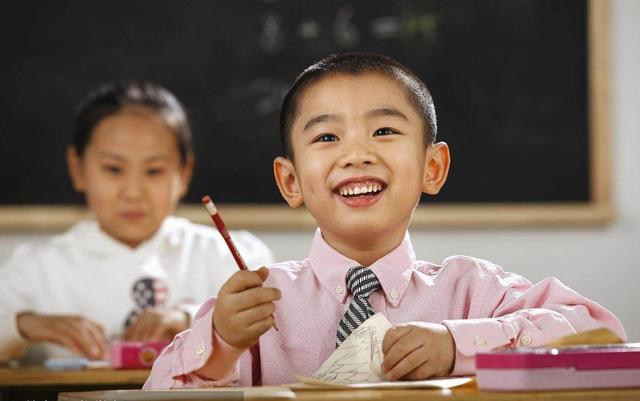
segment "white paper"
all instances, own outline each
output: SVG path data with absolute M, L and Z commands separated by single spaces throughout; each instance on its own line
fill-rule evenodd
M 345 385 L 359 383 L 377 383 L 385 380 L 381 370 L 381 364 L 383 359 L 382 346 L 382 341 L 386 332 L 392 325 L 382 313 L 377 313 L 364 322 L 353 332 L 347 338 L 329 357 L 315 373 L 312 378 L 317 381 Z
M 289 387 L 295 390 L 321 390 L 332 389 L 337 390 L 360 389 L 413 389 L 417 388 L 424 389 L 449 389 L 465 385 L 474 381 L 474 377 L 457 377 L 433 379 L 414 381 L 397 381 L 389 382 L 389 381 L 374 383 L 364 383 L 344 384 L 332 383 L 299 376 L 301 383 L 289 385 Z

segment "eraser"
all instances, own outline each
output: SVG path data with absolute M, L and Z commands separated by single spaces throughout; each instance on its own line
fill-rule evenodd
M 166 346 L 170 342 L 138 342 L 116 341 L 111 344 L 111 367 L 118 369 L 141 369 L 151 367 L 156 358 Z
M 80 370 L 84 369 L 87 365 L 88 361 L 86 358 L 50 358 L 44 361 L 44 368 L 50 370 Z

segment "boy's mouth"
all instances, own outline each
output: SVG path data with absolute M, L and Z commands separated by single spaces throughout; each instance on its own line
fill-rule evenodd
M 372 177 L 361 177 L 357 178 L 354 178 L 343 181 L 336 186 L 333 191 L 336 194 L 346 203 L 351 206 L 367 206 L 374 203 L 379 198 L 381 193 L 385 190 L 387 185 L 379 179 Z

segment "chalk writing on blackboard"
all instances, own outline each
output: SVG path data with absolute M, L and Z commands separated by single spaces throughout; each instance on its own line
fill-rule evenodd
M 362 27 L 354 22 L 358 11 L 354 5 L 346 4 L 339 7 L 331 21 L 324 21 L 324 26 L 321 20 L 306 18 L 296 24 L 292 34 L 303 40 L 309 40 L 316 39 L 326 34 L 331 33 L 334 43 L 340 48 L 346 50 L 352 49 L 361 44 L 363 40 L 363 34 L 367 34 L 370 39 L 379 40 L 420 38 L 432 42 L 436 38 L 438 25 L 442 23 L 443 17 L 434 12 L 404 10 L 401 15 L 386 15 L 374 18 L 368 21 Z M 287 30 L 288 22 L 282 14 L 274 10 L 268 10 L 261 17 L 261 24 L 260 46 L 264 53 L 271 55 L 280 53 L 284 51 L 289 40 Z M 325 26 L 328 22 L 332 26 Z

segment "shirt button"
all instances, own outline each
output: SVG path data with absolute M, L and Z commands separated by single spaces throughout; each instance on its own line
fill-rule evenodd
M 198 355 L 200 355 L 204 353 L 205 349 L 206 349 L 204 344 L 200 344 L 200 345 L 196 347 L 195 353 Z
M 336 293 L 339 294 L 343 294 L 344 292 L 344 287 L 342 285 L 338 285 L 336 288 Z
M 532 338 L 530 336 L 526 335 L 522 337 L 520 341 L 522 345 L 527 346 L 531 344 L 532 342 Z
M 474 341 L 474 345 L 477 347 L 482 347 L 486 346 L 487 343 L 486 340 L 478 336 L 477 335 Z
M 395 290 L 397 289 L 392 289 L 390 292 L 390 297 L 395 300 L 396 299 L 398 299 L 399 295 L 397 291 Z

